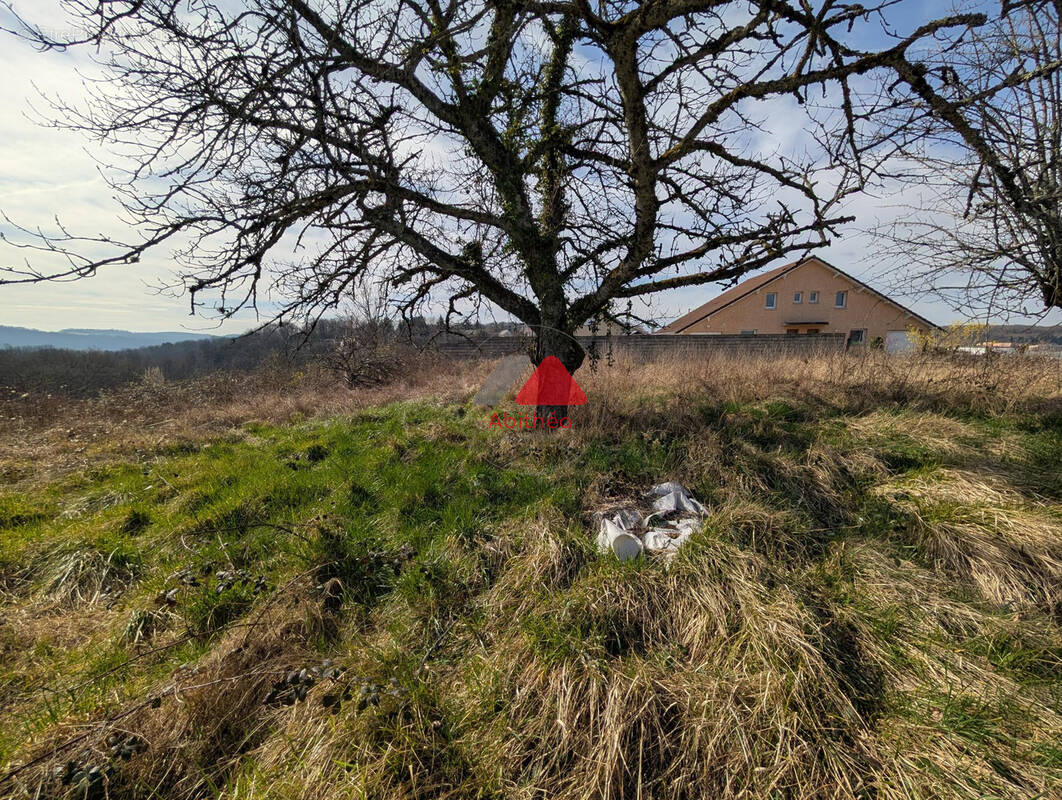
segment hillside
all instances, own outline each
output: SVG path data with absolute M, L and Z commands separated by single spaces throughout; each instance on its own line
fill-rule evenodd
M 1062 399 L 1055 374 L 1031 358 L 985 364 L 927 358 L 891 360 L 875 357 L 603 365 L 577 373 L 591 403 L 573 411 L 573 430 L 551 436 L 488 428 L 489 413 L 466 404 L 491 365 L 448 364 L 376 391 L 348 392 L 315 375 L 137 387 L 99 401 L 10 401 L 0 409 L 0 586 L 0 793 L 21 797 L 589 798 L 1020 798 L 1062 796 Z M 624 564 L 594 552 L 590 514 L 667 479 L 680 480 L 711 509 L 704 528 L 669 562 L 647 558 Z
M 214 335 L 186 331 L 174 332 L 136 332 L 112 329 L 65 329 L 57 331 L 48 331 L 19 327 L 0 325 L 0 347 L 31 348 L 53 348 L 83 350 L 117 351 L 185 341 L 207 341 L 220 338 Z
M 0 391 L 41 395 L 53 394 L 89 397 L 144 379 L 145 373 L 171 381 L 211 375 L 256 370 L 269 365 L 292 369 L 320 363 L 323 356 L 336 351 L 336 342 L 352 335 L 350 320 L 322 319 L 311 331 L 290 325 L 269 324 L 252 333 L 234 338 L 216 336 L 135 347 L 126 342 L 120 350 L 85 350 L 74 346 L 24 347 L 5 347 L 0 326 Z M 461 335 L 448 333 L 439 322 L 416 317 L 407 323 L 384 323 L 381 329 L 396 342 L 404 344 L 413 341 L 418 347 L 455 339 L 466 342 L 470 337 L 490 338 L 503 329 L 501 324 L 485 324 L 463 329 Z M 164 337 L 170 334 L 145 334 Z
M 1049 326 L 1017 325 L 990 325 L 985 334 L 985 338 L 991 341 L 1012 342 L 1016 344 L 1034 344 L 1038 343 L 1062 345 L 1062 326 L 1058 325 Z

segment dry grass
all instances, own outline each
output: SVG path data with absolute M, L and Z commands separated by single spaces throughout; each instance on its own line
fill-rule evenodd
M 610 366 L 602 359 L 595 372 L 588 363 L 575 375 L 588 394 L 590 418 L 605 420 L 617 410 L 654 401 L 666 401 L 668 410 L 677 411 L 687 404 L 765 402 L 774 399 L 805 402 L 823 409 L 837 409 L 852 413 L 873 411 L 883 406 L 897 406 L 913 412 L 965 410 L 990 413 L 1021 411 L 1059 411 L 1062 406 L 1062 360 L 1049 358 L 971 359 L 929 354 L 896 358 L 874 350 L 858 354 L 825 354 L 818 356 L 733 355 L 722 353 L 687 357 L 680 354 L 661 356 L 647 362 L 618 354 Z
M 681 555 L 669 570 L 588 570 L 594 559 L 557 532 L 562 520 L 541 521 L 514 545 L 502 578 L 482 597 L 482 622 L 453 631 L 447 654 L 418 678 L 418 691 L 372 712 L 330 721 L 308 704 L 287 714 L 275 735 L 254 752 L 255 767 L 233 793 L 309 798 L 326 796 L 575 798 L 824 797 L 1028 797 L 1059 788 L 1059 766 L 1034 760 L 1039 748 L 1049 754 L 1062 724 L 1056 703 L 995 670 L 972 644 L 1011 636 L 1041 655 L 1045 672 L 1060 667 L 1057 630 L 1010 620 L 998 621 L 949 598 L 949 585 L 933 573 L 864 543 L 832 555 L 849 574 L 858 609 L 815 594 L 805 577 L 718 539 L 704 540 Z M 378 672 L 391 666 L 408 644 L 396 636 L 394 622 L 354 652 L 356 668 Z M 409 610 L 390 605 L 392 618 Z
M 331 373 L 316 369 L 297 372 L 278 370 L 215 376 L 181 382 L 132 384 L 87 401 L 58 395 L 29 395 L 0 399 L 0 484 L 45 480 L 98 463 L 144 456 L 225 435 L 248 422 L 283 423 L 335 416 L 392 402 L 429 397 L 445 401 L 459 401 L 474 393 L 492 366 L 488 363 L 425 359 L 423 366 L 390 385 L 348 390 Z
M 28 735 L 5 746 L 15 773 L 2 790 L 16 796 L 230 798 L 611 798 L 1017 798 L 1062 796 L 1062 521 L 1058 426 L 1061 397 L 1055 363 L 867 356 L 813 359 L 620 360 L 576 375 L 590 398 L 568 436 L 489 431 L 486 412 L 465 405 L 490 364 L 441 364 L 400 385 L 351 394 L 315 375 L 132 389 L 123 397 L 46 409 L 8 408 L 3 466 L 28 498 L 60 494 L 62 508 L 40 526 L 57 540 L 17 545 L 36 555 L 13 572 L 2 600 L 0 718 Z M 669 563 L 646 560 L 621 565 L 594 552 L 584 523 L 594 509 L 635 495 L 663 478 L 681 480 L 711 507 L 706 527 Z M 210 586 L 186 586 L 172 609 L 149 604 L 182 563 L 208 548 L 209 559 L 269 570 L 269 586 L 212 627 L 202 623 L 226 609 Z M 278 682 L 327 658 L 347 668 L 340 678 L 320 678 L 290 706 L 273 702 Z M 44 681 L 61 687 L 87 680 L 98 692 L 35 712 L 27 689 Z M 68 763 L 109 768 L 106 778 L 80 787 L 55 779 Z M 247 509 L 273 508 L 285 491 L 294 499 L 268 519 L 277 535 L 257 540 Z M 204 470 L 176 486 L 154 487 L 181 468 Z M 133 464 L 117 477 L 91 471 L 114 460 Z M 206 439 L 222 442 L 216 455 L 179 446 Z M 12 532 L 30 517 L 26 504 L 11 506 Z M 138 743 L 126 761 L 114 756 L 114 741 Z M 418 397 L 436 399 L 421 406 L 379 404 Z M 269 432 L 242 425 L 292 422 Z
M 975 586 L 982 596 L 994 603 L 1019 608 L 1032 604 L 1048 611 L 1062 608 L 1062 522 L 1057 503 L 1030 498 L 1002 481 L 966 471 L 943 469 L 930 474 L 883 485 L 877 489 L 910 516 L 912 532 L 928 556 L 942 569 Z
M 981 412 L 1058 411 L 1062 408 L 1062 360 L 1026 358 L 982 360 L 929 355 L 895 358 L 869 351 L 860 355 L 832 354 L 810 357 L 711 354 L 693 359 L 677 354 L 646 361 L 622 355 L 581 367 L 576 376 L 591 400 L 587 407 L 572 410 L 583 432 L 614 428 L 618 416 L 632 420 L 642 434 L 651 434 L 654 415 L 686 416 L 690 405 L 794 400 L 852 413 L 876 410 L 883 405 L 900 406 L 912 412 L 962 409 Z M 248 422 L 278 423 L 333 416 L 397 401 L 430 398 L 445 402 L 467 402 L 494 365 L 481 361 L 455 361 L 435 355 L 393 384 L 348 390 L 330 373 L 315 369 L 298 372 L 279 370 L 216 376 L 170 384 L 144 381 L 85 401 L 53 394 L 0 397 L 0 476 L 10 483 L 82 468 L 95 461 L 122 458 L 218 436 Z M 961 422 L 914 412 L 906 418 L 889 416 L 893 428 L 915 425 L 935 428 L 938 441 L 951 441 L 952 434 L 961 435 Z

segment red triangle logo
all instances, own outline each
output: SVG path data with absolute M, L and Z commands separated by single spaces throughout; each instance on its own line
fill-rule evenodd
M 550 405 L 562 406 L 567 405 L 582 405 L 587 403 L 586 395 L 558 358 L 554 356 L 546 356 L 515 398 L 517 404 L 533 406 Z

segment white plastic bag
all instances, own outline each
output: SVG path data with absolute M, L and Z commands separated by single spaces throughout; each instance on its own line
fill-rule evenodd
M 595 514 L 594 519 L 598 526 L 597 545 L 602 552 L 612 552 L 622 561 L 633 559 L 646 550 L 658 555 L 671 556 L 696 532 L 700 530 L 709 510 L 689 494 L 685 487 L 675 482 L 668 482 L 653 486 L 648 495 L 656 498 L 652 504 L 653 512 L 645 516 L 637 509 L 629 507 L 617 508 L 605 513 Z

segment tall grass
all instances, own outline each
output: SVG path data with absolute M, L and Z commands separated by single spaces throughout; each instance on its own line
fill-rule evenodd
M 59 419 L 23 417 L 4 436 L 57 463 L 40 469 L 9 453 L 5 463 L 21 475 L 0 497 L 0 755 L 6 764 L 0 791 L 13 796 L 375 798 L 1021 798 L 1062 796 L 1062 399 L 1052 361 L 889 358 L 870 353 L 817 359 L 711 357 L 703 362 L 614 360 L 576 373 L 590 403 L 572 410 L 573 430 L 552 434 L 489 429 L 490 412 L 466 405 L 490 364 L 443 365 L 386 389 L 354 394 L 311 378 L 232 389 L 195 385 L 137 387 L 138 408 L 101 399 Z M 619 563 L 593 550 L 592 512 L 637 499 L 648 486 L 665 478 L 683 481 L 711 510 L 704 528 L 670 561 Z
M 722 350 L 716 353 L 667 354 L 647 360 L 620 353 L 583 366 L 575 376 L 587 390 L 592 420 L 615 410 L 632 410 L 639 406 L 667 400 L 669 410 L 685 404 L 766 401 L 775 398 L 812 404 L 824 410 L 863 411 L 895 404 L 917 410 L 993 413 L 1027 410 L 1058 413 L 1062 404 L 1062 359 L 1039 357 L 969 357 L 930 353 L 896 357 L 872 350 L 804 356 L 730 353 Z

